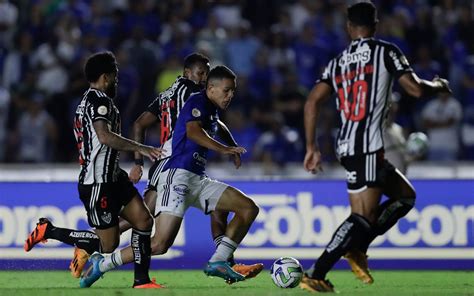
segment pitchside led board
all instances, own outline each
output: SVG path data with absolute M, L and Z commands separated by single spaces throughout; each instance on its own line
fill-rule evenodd
M 235 255 L 239 262 L 263 262 L 268 269 L 274 259 L 283 256 L 290 256 L 299 259 L 306 268 L 319 256 L 337 226 L 347 217 L 349 212 L 345 181 L 327 180 L 312 181 L 238 181 L 229 183 L 251 196 L 260 207 L 260 212 L 252 228 Z M 413 182 L 418 194 L 416 207 L 388 233 L 374 242 L 368 253 L 371 267 L 381 269 L 474 269 L 474 184 L 472 180 L 420 180 Z M 41 244 L 28 253 L 23 252 L 23 243 L 39 217 L 48 217 L 58 226 L 80 229 L 88 229 L 85 212 L 77 194 L 77 184 L 72 182 L 32 183 L 10 183 L 0 183 L 0 269 L 66 269 L 73 252 L 71 247 L 51 240 L 45 244 Z M 152 262 L 152 268 L 181 269 L 191 269 L 202 268 L 214 251 L 210 228 L 210 218 L 196 209 L 189 209 L 174 245 L 165 255 L 156 257 Z M 127 246 L 129 239 L 124 234 L 121 246 Z M 346 262 L 339 262 L 336 268 L 347 268 Z M 143 190 L 144 182 L 138 185 Z

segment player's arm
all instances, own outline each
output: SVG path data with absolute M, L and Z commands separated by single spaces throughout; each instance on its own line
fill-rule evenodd
M 218 120 L 219 127 L 218 132 L 219 138 L 223 140 L 228 146 L 237 147 L 238 145 L 234 138 L 233 138 L 232 134 L 226 124 L 220 120 Z M 241 158 L 240 154 L 234 154 L 233 156 L 233 160 L 234 164 L 237 169 L 241 166 Z
M 153 112 L 145 111 L 136 119 L 133 125 L 132 130 L 132 139 L 139 143 L 144 143 L 146 135 L 146 130 L 155 123 L 159 118 L 152 113 Z M 143 158 L 141 154 L 135 151 L 134 156 L 134 160 L 135 164 L 132 168 L 129 175 L 130 180 L 134 183 L 137 183 L 140 179 L 143 173 L 143 167 L 144 163 Z
M 199 145 L 215 151 L 222 154 L 228 154 L 232 155 L 244 153 L 246 152 L 245 148 L 241 147 L 230 147 L 223 144 L 210 137 L 206 131 L 202 127 L 202 121 L 194 120 L 186 122 L 186 134 L 189 139 L 193 141 Z
M 98 137 L 100 143 L 108 146 L 115 150 L 137 152 L 141 155 L 145 156 L 151 159 L 152 161 L 161 157 L 163 153 L 162 154 L 162 149 L 149 146 L 141 144 L 132 140 L 125 138 L 111 131 L 108 126 L 107 121 L 103 120 L 96 120 L 93 124 L 95 130 Z
M 319 118 L 320 104 L 331 95 L 332 90 L 331 86 L 324 82 L 320 82 L 315 85 L 309 94 L 304 107 L 304 120 L 306 144 L 306 153 L 304 161 L 304 168 L 309 172 L 315 173 L 319 170 L 321 170 L 321 157 L 319 148 L 316 142 L 316 124 Z
M 398 80 L 403 89 L 411 96 L 418 98 L 425 96 L 430 96 L 439 93 L 447 92 L 448 93 L 452 93 L 452 92 L 449 86 L 449 82 L 445 79 L 440 78 L 436 77 L 431 81 L 422 79 L 417 76 L 414 72 L 409 72 L 411 73 L 406 73 L 400 76 Z

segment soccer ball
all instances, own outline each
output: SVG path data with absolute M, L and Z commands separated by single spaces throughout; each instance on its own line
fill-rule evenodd
M 428 149 L 429 142 L 428 138 L 425 133 L 419 132 L 415 132 L 410 134 L 405 145 L 407 153 L 411 156 L 417 158 L 419 158 L 423 156 L 427 153 Z
M 300 282 L 303 276 L 303 269 L 301 265 L 297 259 L 290 257 L 281 257 L 274 262 L 270 271 L 273 282 L 280 288 L 293 288 L 297 286 Z

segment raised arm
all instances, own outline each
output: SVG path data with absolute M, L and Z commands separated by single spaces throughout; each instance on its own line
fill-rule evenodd
M 406 73 L 400 76 L 399 80 L 398 80 L 403 89 L 411 96 L 418 98 L 425 96 L 430 96 L 435 94 L 444 92 L 451 93 L 452 92 L 449 86 L 449 82 L 445 79 L 440 78 L 436 77 L 431 81 L 425 80 L 418 77 L 414 72 L 409 72 L 411 73 Z
M 316 140 L 316 125 L 319 115 L 319 104 L 330 96 L 332 90 L 330 86 L 326 83 L 321 82 L 316 84 L 311 91 L 304 106 L 304 120 L 306 144 L 306 153 L 304 161 L 304 168 L 309 172 L 315 173 L 321 169 L 321 155 Z

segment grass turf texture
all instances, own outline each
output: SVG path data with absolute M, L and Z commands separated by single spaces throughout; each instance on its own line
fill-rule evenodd
M 222 280 L 218 278 L 207 278 L 202 271 L 163 271 L 151 271 L 151 276 L 157 278 L 157 282 L 165 285 L 167 289 L 153 290 L 135 290 L 130 288 L 134 273 L 130 271 L 116 271 L 110 272 L 88 289 L 82 289 L 78 288 L 79 281 L 71 277 L 67 271 L 0 271 L 0 295 L 10 295 L 17 296 L 26 295 L 30 296 L 57 295 L 171 295 L 221 295 L 230 296 L 259 295 L 312 295 L 308 292 L 303 290 L 298 287 L 293 289 L 282 289 L 275 286 L 270 278 L 269 271 L 265 270 L 256 278 L 229 286 Z M 332 271 L 328 276 L 341 295 L 474 295 L 474 272 L 452 271 L 382 271 L 378 270 L 373 272 L 375 283 L 369 287 L 360 283 L 355 279 L 350 271 Z

